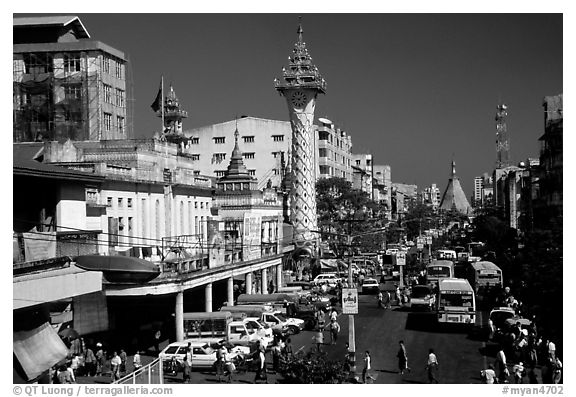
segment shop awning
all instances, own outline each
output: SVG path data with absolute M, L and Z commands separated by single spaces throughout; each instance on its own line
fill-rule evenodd
M 29 381 L 34 379 L 55 364 L 66 358 L 68 351 L 66 346 L 48 322 L 32 330 L 13 332 L 13 349 L 14 353 L 26 375 Z

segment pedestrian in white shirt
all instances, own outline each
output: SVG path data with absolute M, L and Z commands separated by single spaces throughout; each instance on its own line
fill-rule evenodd
M 438 384 L 438 381 L 436 376 L 438 369 L 438 361 L 436 356 L 434 352 L 434 349 L 430 348 L 426 368 L 427 368 L 428 378 L 430 382 L 430 383 L 434 383 Z

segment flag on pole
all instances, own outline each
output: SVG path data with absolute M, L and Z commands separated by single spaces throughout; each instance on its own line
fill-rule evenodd
M 151 106 L 152 109 L 156 112 L 161 109 L 162 105 L 162 93 L 163 89 L 162 84 L 162 80 L 159 89 L 159 90 L 155 99 Z

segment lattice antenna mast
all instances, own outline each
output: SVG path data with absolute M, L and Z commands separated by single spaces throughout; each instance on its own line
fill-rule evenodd
M 509 135 L 508 137 L 506 118 L 508 114 L 507 111 L 507 105 L 502 103 L 497 106 L 497 112 L 495 117 L 496 125 L 496 154 L 497 152 L 496 168 L 503 168 L 510 165 L 510 150 Z

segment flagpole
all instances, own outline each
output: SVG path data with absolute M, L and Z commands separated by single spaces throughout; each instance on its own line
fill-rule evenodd
M 161 77 L 161 120 L 162 124 L 161 131 L 162 137 L 164 133 L 165 124 L 164 119 L 164 93 L 163 74 Z

